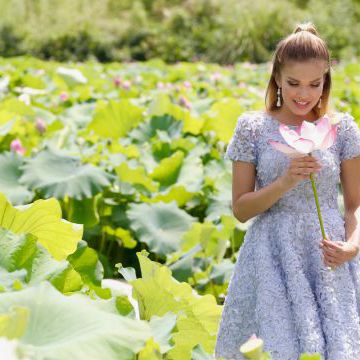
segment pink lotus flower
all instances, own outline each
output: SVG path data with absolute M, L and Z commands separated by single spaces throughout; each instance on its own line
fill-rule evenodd
M 337 124 L 331 122 L 329 117 L 326 114 L 316 125 L 312 123 L 305 121 L 295 130 L 289 129 L 289 127 L 283 124 L 279 125 L 279 130 L 282 136 L 288 145 L 283 144 L 275 141 L 269 141 L 270 144 L 276 149 L 286 154 L 290 157 L 302 157 L 306 155 L 311 155 L 311 152 L 317 150 L 323 150 L 327 149 L 333 145 L 335 141 L 337 132 Z M 327 238 L 325 232 L 323 224 L 317 192 L 313 173 L 310 173 L 310 178 L 314 195 L 321 231 L 323 239 Z
M 46 125 L 45 121 L 41 118 L 37 118 L 36 121 L 35 126 L 38 132 L 42 135 L 46 130 Z
M 275 141 L 268 141 L 272 146 L 278 150 L 292 157 L 301 157 L 316 150 L 324 150 L 332 146 L 336 138 L 337 124 L 332 124 L 329 118 L 326 114 L 319 122 L 317 125 L 310 122 L 304 121 L 302 123 L 296 130 L 289 129 L 289 127 L 283 124 L 280 125 L 279 130 L 282 136 L 288 145 L 283 144 Z
M 69 95 L 65 92 L 61 92 L 63 93 L 60 93 L 59 97 L 62 102 L 64 102 L 68 100 L 69 99 Z
M 131 88 L 131 82 L 129 80 L 125 80 L 122 84 L 123 85 L 121 85 L 123 89 L 128 90 Z
M 25 154 L 25 148 L 23 148 L 23 147 L 20 140 L 19 139 L 15 139 L 11 142 L 10 147 L 11 151 L 23 155 Z

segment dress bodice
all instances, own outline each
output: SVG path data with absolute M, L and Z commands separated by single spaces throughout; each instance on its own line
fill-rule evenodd
M 235 130 L 227 148 L 225 157 L 234 161 L 244 161 L 253 163 L 256 168 L 256 191 L 268 185 L 284 174 L 290 163 L 290 158 L 285 154 L 275 149 L 269 143 L 270 139 L 287 144 L 279 131 L 279 122 L 272 116 L 262 111 L 244 112 L 238 119 Z M 347 113 L 337 114 L 339 120 L 337 128 L 337 135 L 334 144 L 326 150 L 317 150 L 312 153 L 314 157 L 318 158 L 322 165 L 322 170 L 314 175 L 320 204 L 323 210 L 327 208 L 337 209 L 338 188 L 340 181 L 340 165 L 342 161 L 356 156 L 360 151 L 360 131 L 352 116 Z M 293 188 L 287 192 L 271 207 L 270 211 L 303 212 L 314 212 L 315 203 L 311 181 L 307 179 L 300 182 Z

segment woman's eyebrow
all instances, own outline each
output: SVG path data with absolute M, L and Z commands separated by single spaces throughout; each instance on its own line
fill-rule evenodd
M 288 79 L 296 81 L 300 81 L 296 79 L 289 76 L 288 75 Z M 315 79 L 309 82 L 311 82 L 317 81 L 321 80 L 321 76 L 320 78 Z

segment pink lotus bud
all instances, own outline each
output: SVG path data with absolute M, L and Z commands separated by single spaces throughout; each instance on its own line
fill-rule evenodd
M 182 95 L 181 97 L 180 95 L 179 102 L 180 105 L 185 107 L 189 109 L 190 110 L 192 106 L 188 99 L 184 96 Z
M 11 142 L 10 147 L 11 151 L 23 155 L 25 154 L 25 150 L 22 146 L 21 141 L 19 139 L 15 139 Z
M 238 87 L 241 88 L 246 88 L 246 83 L 244 82 L 239 82 Z
M 122 83 L 122 79 L 119 77 L 115 77 L 114 79 L 113 77 L 113 82 L 116 87 L 119 87 Z
M 129 80 L 125 80 L 122 84 L 122 88 L 126 90 L 129 90 L 131 87 L 131 82 Z
M 186 88 L 191 88 L 192 86 L 192 84 L 188 81 L 184 81 L 183 86 Z
M 216 72 L 212 74 L 210 78 L 211 78 L 212 81 L 217 82 L 220 80 L 221 80 L 222 76 L 221 73 L 217 72 Z
M 37 118 L 36 121 L 35 126 L 38 132 L 42 135 L 46 130 L 46 125 L 45 121 L 41 118 Z
M 59 95 L 61 101 L 64 102 L 68 100 L 69 98 L 69 97 L 68 93 L 64 92 L 60 93 L 60 97 Z

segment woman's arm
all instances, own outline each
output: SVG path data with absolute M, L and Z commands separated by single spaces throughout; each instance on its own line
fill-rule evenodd
M 360 247 L 360 157 L 354 158 L 342 161 L 341 166 L 341 171 L 340 175 L 341 179 L 341 183 L 343 191 L 345 212 L 344 216 L 345 224 L 346 241 L 354 243 Z
M 279 177 L 272 183 L 254 192 L 255 184 L 255 167 L 254 163 L 239 161 L 233 162 L 233 180 L 232 185 L 233 191 L 232 195 L 233 211 L 236 218 L 241 222 L 245 222 L 256 215 L 267 210 L 284 195 L 284 193 L 296 186 L 298 182 L 310 178 L 310 172 L 314 173 L 319 171 L 321 166 L 316 158 L 312 156 L 304 156 L 291 159 L 289 166 L 283 175 Z

